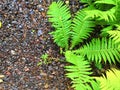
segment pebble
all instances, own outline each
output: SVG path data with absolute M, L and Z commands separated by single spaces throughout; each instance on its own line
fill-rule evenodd
M 16 52 L 13 50 L 11 50 L 11 55 L 16 55 Z
M 38 36 L 41 36 L 43 33 L 41 29 L 39 29 L 37 33 Z

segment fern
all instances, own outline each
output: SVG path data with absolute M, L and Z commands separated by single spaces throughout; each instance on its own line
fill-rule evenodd
M 112 30 L 113 28 L 113 26 L 111 25 L 106 27 L 105 27 L 101 30 L 101 34 L 99 34 L 103 37 L 109 36 L 108 35 L 108 31 Z
M 116 9 L 115 15 L 117 19 L 115 23 L 120 23 L 120 0 L 118 0 L 117 4 Z
M 114 43 L 120 43 L 120 25 L 114 25 L 118 28 L 115 30 L 107 31 L 107 33 L 112 37 L 110 38 L 114 38 L 112 39 L 116 42 Z
M 92 74 L 90 66 L 88 61 L 85 61 L 83 57 L 78 55 L 76 55 L 69 51 L 68 50 L 65 54 L 66 60 L 73 65 L 68 66 L 65 66 L 65 69 L 69 72 L 65 75 L 68 75 L 66 76 L 72 79 L 73 86 L 75 89 L 76 90 L 92 90 L 92 89 L 91 85 L 94 87 L 92 88 L 96 88 L 94 85 L 98 85 L 97 84 L 93 79 L 93 78 L 88 75 L 91 75 Z M 91 84 L 93 84 L 95 84 L 93 85 Z
M 102 38 L 101 40 L 99 39 L 94 39 L 89 43 L 88 43 L 82 47 L 78 50 L 74 51 L 74 52 L 83 56 L 87 56 L 88 60 L 90 60 L 94 61 L 98 63 L 99 62 L 100 64 L 101 60 L 104 60 L 104 62 L 108 61 L 111 65 L 112 62 L 115 63 L 115 59 L 116 60 L 120 62 L 120 55 L 119 51 L 120 53 L 120 48 L 117 47 L 119 46 L 114 44 L 116 43 L 111 39 Z
M 79 11 L 76 15 L 73 20 L 72 30 L 71 35 L 72 33 L 72 38 L 71 42 L 72 44 L 71 48 L 73 48 L 73 47 L 81 42 L 83 42 L 83 40 L 88 38 L 90 36 L 90 32 L 94 31 L 93 30 L 93 28 L 95 25 L 93 21 L 89 19 L 85 19 L 86 15 L 85 12 L 81 11 Z
M 118 79 L 116 83 L 120 83 L 119 80 L 118 74 L 120 74 L 120 71 L 117 71 L 113 69 L 114 73 L 114 75 L 111 71 L 107 72 L 107 79 L 103 74 L 103 77 L 96 78 L 96 82 L 94 79 L 95 79 L 92 75 L 92 70 L 90 66 L 91 61 L 95 63 L 96 63 L 97 67 L 99 64 L 100 66 L 102 61 L 104 61 L 106 65 L 108 61 L 109 65 L 116 64 L 116 61 L 120 62 L 120 25 L 119 27 L 120 19 L 120 0 L 80 0 L 80 2 L 84 3 L 84 8 L 76 13 L 74 17 L 71 17 L 69 9 L 64 3 L 60 1 L 58 2 L 53 2 L 50 6 L 48 11 L 49 21 L 52 22 L 52 26 L 56 29 L 51 33 L 54 39 L 54 42 L 59 46 L 66 49 L 65 55 L 67 63 L 68 62 L 72 64 L 68 66 L 64 66 L 67 72 L 66 76 L 72 80 L 73 87 L 77 90 L 120 90 L 119 84 L 115 85 L 111 81 Z M 90 35 L 95 33 L 100 34 L 97 31 L 101 30 L 101 34 L 97 35 L 98 39 L 93 38 L 92 40 L 92 41 L 82 46 L 78 49 L 74 46 L 76 46 L 80 44 L 84 44 L 86 43 L 82 43 L 88 38 L 92 38 Z M 101 26 L 99 27 L 101 28 L 97 28 L 98 30 L 96 31 L 95 30 L 97 25 Z M 116 26 L 114 25 L 117 25 L 117 30 L 113 30 Z M 109 79 L 114 78 L 114 80 L 109 81 L 111 80 Z M 76 48 L 77 50 L 73 50 L 71 49 Z M 111 38 L 108 37 L 109 34 Z M 71 51 L 66 51 L 70 49 Z M 100 69 L 104 67 L 99 67 Z
M 116 2 L 118 2 L 118 0 L 98 0 L 96 1 L 95 2 L 95 3 L 100 4 L 100 3 L 103 4 L 107 4 L 116 5 Z
M 102 77 L 97 77 L 96 80 L 98 80 L 100 82 L 100 86 L 101 90 L 120 90 L 120 84 L 119 86 L 120 82 L 120 70 L 115 69 L 110 69 L 112 70 L 108 70 L 106 73 L 106 77 L 104 74 Z
M 49 21 L 52 22 L 53 27 L 55 27 L 56 31 L 54 31 L 51 33 L 53 36 L 55 44 L 56 42 L 57 44 L 57 45 L 63 48 L 69 49 L 68 48 L 68 43 L 70 35 L 70 30 L 71 22 L 70 18 L 71 18 L 70 12 L 68 7 L 66 5 L 65 6 L 63 2 L 59 1 L 60 2 L 55 3 L 57 2 L 54 2 L 51 4 L 47 13 L 49 17 Z
M 116 43 L 120 43 L 120 31 L 118 30 L 114 30 L 116 31 L 107 31 L 111 36 Z
M 86 9 L 85 10 L 85 11 L 87 14 L 86 18 L 92 17 L 93 18 L 100 18 L 97 20 L 104 20 L 108 22 L 111 20 L 113 21 L 117 19 L 116 18 L 114 14 L 115 12 L 115 7 L 111 8 L 110 10 L 104 11 L 99 10 L 92 6 L 91 6 Z
M 88 17 L 97 18 L 99 20 L 104 20 L 108 22 L 111 22 L 112 20 L 112 22 L 116 20 L 116 16 L 115 13 L 116 13 L 118 9 L 117 8 L 119 5 L 118 6 L 119 0 L 96 0 L 98 1 L 94 1 L 93 4 L 92 3 L 89 7 L 85 8 L 85 12 L 89 15 L 86 16 L 86 19 Z

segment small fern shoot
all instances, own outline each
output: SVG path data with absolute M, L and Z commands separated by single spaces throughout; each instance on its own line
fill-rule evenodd
M 68 43 L 70 35 L 71 20 L 70 19 L 71 17 L 69 9 L 66 4 L 65 6 L 64 3 L 60 1 L 58 2 L 52 2 L 52 3 L 49 7 L 49 9 L 47 13 L 47 14 L 49 17 L 49 21 L 52 22 L 52 26 L 55 27 L 56 30 L 50 33 L 53 35 L 54 41 L 57 45 L 63 48 L 68 49 Z
M 75 89 L 76 90 L 94 90 L 91 88 L 96 88 L 94 85 L 98 85 L 97 84 L 93 79 L 91 76 L 88 76 L 92 74 L 89 62 L 84 59 L 84 57 L 77 55 L 73 54 L 71 51 L 67 51 L 65 54 L 65 55 L 67 62 L 71 63 L 73 65 L 67 66 L 65 66 L 65 69 L 69 72 L 66 74 L 67 76 L 68 77 L 72 80 L 73 86 Z M 95 89 L 98 90 L 100 89 Z M 93 85 L 91 85 L 92 83 Z M 94 87 L 91 87 L 92 86 Z
M 74 52 L 83 56 L 87 56 L 88 60 L 92 61 L 90 60 L 97 62 L 95 63 L 100 63 L 102 59 L 103 61 L 104 59 L 104 62 L 108 61 L 111 65 L 113 61 L 114 64 L 116 59 L 118 61 L 120 62 L 120 47 L 119 49 L 118 45 L 116 45 L 114 41 L 111 39 L 102 38 L 101 41 L 98 37 L 98 39 L 94 39 L 89 43 L 88 43 L 82 47 L 78 50 L 74 51 Z
M 100 86 L 101 90 L 120 90 L 120 70 L 118 70 L 114 68 L 110 70 L 109 69 L 106 73 L 106 76 L 104 75 L 100 77 L 96 77 L 96 80 L 100 82 Z

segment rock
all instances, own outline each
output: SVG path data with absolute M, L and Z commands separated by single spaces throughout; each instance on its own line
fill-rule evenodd
M 43 33 L 41 29 L 39 29 L 37 33 L 38 36 L 41 36 Z
M 11 55 L 16 55 L 16 52 L 13 50 L 10 51 Z
M 4 75 L 0 75 L 0 79 L 4 78 L 5 76 Z

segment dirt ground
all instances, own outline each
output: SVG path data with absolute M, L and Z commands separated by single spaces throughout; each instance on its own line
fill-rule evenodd
M 52 36 L 48 34 L 48 33 L 52 31 L 53 29 L 48 21 L 46 14 L 49 4 L 50 6 L 51 0 L 0 0 L 0 21 L 2 22 L 2 26 L 0 29 L 0 75 L 5 75 L 5 76 L 2 83 L 0 83 L 0 90 L 72 90 L 71 86 L 70 81 L 69 79 L 65 77 L 65 75 L 64 66 L 67 64 L 64 62 L 64 58 L 63 56 L 59 54 L 59 49 L 53 41 Z M 43 64 L 39 66 L 38 67 L 38 62 L 42 62 L 42 59 L 39 57 L 44 54 L 48 54 L 48 60 L 51 60 L 49 64 Z

